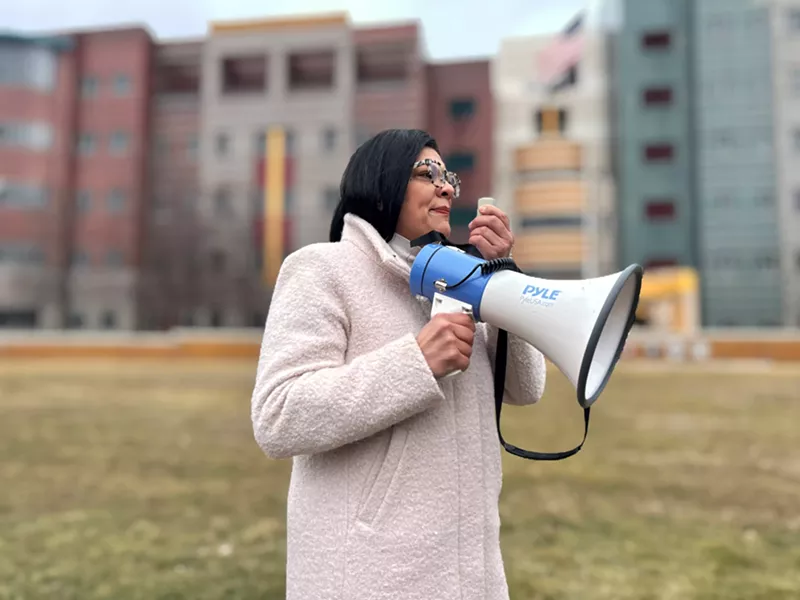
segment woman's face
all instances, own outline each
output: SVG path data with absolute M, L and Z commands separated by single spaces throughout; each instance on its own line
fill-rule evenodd
M 418 157 L 409 180 L 404 201 L 397 224 L 397 233 L 409 240 L 413 240 L 434 230 L 446 236 L 450 235 L 451 229 L 449 220 L 452 202 L 457 193 L 457 181 L 452 174 L 447 174 L 443 160 L 437 152 L 430 148 L 424 148 Z M 426 160 L 429 164 L 419 164 Z

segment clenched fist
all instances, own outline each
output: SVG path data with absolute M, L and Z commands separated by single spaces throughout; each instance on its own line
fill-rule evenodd
M 421 330 L 416 339 L 429 366 L 435 377 L 442 377 L 455 371 L 464 371 L 469 366 L 475 331 L 475 323 L 470 315 L 455 313 L 439 313 L 430 320 Z

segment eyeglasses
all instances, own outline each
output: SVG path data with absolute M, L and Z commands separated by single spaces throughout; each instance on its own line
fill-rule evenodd
M 428 179 L 438 188 L 442 187 L 446 184 L 450 184 L 453 188 L 453 199 L 459 198 L 461 181 L 457 174 L 453 172 L 445 170 L 441 164 L 432 159 L 424 159 L 415 163 L 412 167 L 413 170 L 423 167 L 427 167 L 425 172 L 414 173 L 411 177 L 419 177 Z

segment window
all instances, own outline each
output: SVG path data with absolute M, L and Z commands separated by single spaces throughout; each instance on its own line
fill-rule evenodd
M 23 86 L 27 88 L 45 92 L 53 90 L 55 83 L 57 68 L 57 58 L 54 50 L 42 46 L 24 45 L 5 45 L 0 56 L 0 85 Z
M 707 139 L 708 143 L 711 148 L 730 148 L 736 145 L 736 142 L 733 131 L 724 129 L 709 132 Z
M 770 254 L 755 256 L 753 264 L 756 270 L 770 270 L 778 268 L 780 263 L 778 257 L 774 255 Z
M 754 199 L 754 203 L 756 206 L 765 207 L 774 206 L 775 202 L 775 198 L 774 191 L 770 190 L 766 190 L 757 194 Z
M 112 267 L 120 267 L 124 265 L 124 257 L 122 252 L 113 248 L 106 253 L 106 265 Z
M 523 228 L 534 228 L 538 227 L 553 228 L 577 228 L 582 226 L 584 218 L 580 215 L 570 215 L 568 216 L 527 217 L 522 220 L 522 224 Z
M 98 86 L 98 82 L 96 77 L 90 76 L 86 76 L 81 81 L 81 96 L 84 98 L 90 98 L 95 96 L 97 92 Z
M 107 198 L 107 210 L 112 213 L 119 213 L 123 211 L 125 207 L 125 192 L 119 188 L 115 188 L 110 191 Z
M 796 8 L 788 9 L 788 18 L 790 33 L 800 35 L 800 9 Z
M 311 90 L 321 90 L 333 88 L 335 71 L 336 53 L 332 50 L 292 53 L 288 58 L 288 86 L 290 91 Z
M 67 321 L 67 329 L 79 329 L 83 327 L 84 318 L 82 314 L 77 312 L 73 312 L 69 314 Z
M 792 70 L 790 77 L 790 88 L 793 95 L 800 97 L 800 66 L 795 66 Z
M 16 147 L 39 151 L 48 149 L 52 145 L 53 135 L 51 127 L 47 123 L 25 122 L 7 123 L 0 123 L 0 146 Z
M 370 139 L 372 136 L 369 130 L 363 127 L 359 127 L 356 132 L 356 147 L 360 146 Z
M 669 257 L 660 257 L 649 260 L 645 264 L 645 269 L 655 269 L 660 268 L 677 266 L 679 264 L 677 259 Z
M 77 250 L 72 253 L 71 262 L 72 267 L 80 267 L 87 266 L 90 262 L 88 254 L 82 250 Z
M 337 136 L 337 131 L 332 128 L 326 128 L 323 133 L 323 148 L 326 152 L 330 152 L 334 150 L 336 146 Z
M 260 158 L 266 157 L 267 151 L 267 137 L 265 131 L 258 131 L 255 135 L 254 145 L 255 149 L 255 155 Z
M 356 61 L 357 81 L 359 86 L 382 85 L 392 85 L 403 82 L 408 78 L 409 57 L 416 55 L 416 49 L 406 44 L 386 42 L 378 44 L 371 44 L 367 46 L 359 46 L 356 51 Z
M 567 113 L 565 109 L 547 108 L 536 110 L 536 129 L 537 133 L 553 134 L 556 133 L 564 133 L 567 126 Z
M 0 180 L 0 207 L 2 207 L 25 210 L 32 210 L 44 208 L 47 204 L 49 200 L 49 192 L 47 188 L 32 184 L 9 182 L 4 183 Z
M 293 129 L 285 128 L 285 152 L 287 156 L 292 156 L 295 152 L 297 140 L 297 136 Z
M 43 250 L 35 244 L 27 243 L 19 243 L 12 242 L 0 244 L 0 263 L 11 263 L 23 265 L 41 265 L 44 261 L 45 256 Z
M 800 127 L 796 127 L 793 132 L 793 143 L 795 151 L 795 152 L 800 153 Z
M 654 87 L 644 90 L 643 95 L 643 101 L 646 106 L 661 106 L 670 105 L 673 100 L 673 93 L 671 87 Z
M 77 193 L 76 200 L 76 206 L 78 213 L 82 214 L 87 213 L 91 210 L 91 192 L 87 190 L 81 190 Z
M 190 160 L 196 160 L 198 156 L 199 146 L 199 142 L 197 134 L 190 134 L 187 141 L 187 155 Z
M 644 158 L 646 162 L 671 162 L 674 157 L 674 149 L 671 143 L 658 143 L 656 144 L 649 144 L 644 147 Z
M 214 210 L 217 216 L 230 216 L 232 207 L 231 206 L 230 190 L 226 187 L 222 187 L 217 190 L 214 199 Z
M 474 167 L 474 154 L 470 152 L 458 152 L 449 155 L 445 161 L 448 170 L 457 172 L 462 171 L 460 172 L 471 171 Z
M 223 251 L 218 249 L 214 249 L 210 254 L 210 264 L 213 271 L 217 273 L 223 273 L 225 269 L 226 265 L 226 257 Z
M 334 211 L 339 201 L 339 189 L 336 187 L 330 186 L 325 188 L 323 192 L 324 205 L 327 211 L 331 212 Z
M 110 310 L 108 310 L 103 312 L 101 319 L 101 327 L 104 329 L 112 329 L 116 328 L 116 313 Z
M 475 111 L 475 101 L 470 98 L 464 98 L 462 99 L 455 99 L 450 102 L 450 115 L 453 120 L 464 120 L 472 117 Z
M 230 149 L 230 142 L 228 134 L 224 133 L 218 133 L 216 137 L 215 144 L 216 152 L 217 156 L 223 156 L 227 155 Z
M 267 57 L 263 55 L 231 57 L 223 59 L 221 66 L 222 72 L 222 94 L 256 93 L 263 92 L 267 89 Z
M 130 92 L 131 86 L 130 79 L 127 75 L 123 74 L 117 74 L 113 80 L 113 88 L 115 95 L 120 96 L 126 95 Z
M 284 194 L 284 213 L 287 215 L 291 215 L 294 209 L 294 187 L 286 187 Z
M 663 50 L 669 48 L 671 44 L 671 34 L 667 31 L 651 31 L 643 34 L 641 40 L 642 48 L 646 50 Z
M 794 190 L 794 197 L 795 209 L 799 214 L 800 212 L 800 188 Z
M 78 138 L 77 149 L 79 154 L 84 156 L 88 156 L 93 154 L 95 150 L 96 142 L 94 135 L 90 133 L 81 133 Z
M 109 139 L 109 152 L 115 155 L 122 155 L 127 151 L 129 143 L 129 137 L 127 133 L 121 131 L 117 131 L 112 133 Z
M 451 227 L 467 227 L 470 222 L 476 217 L 476 207 L 452 206 L 449 220 Z
M 652 221 L 655 220 L 659 221 L 672 220 L 675 218 L 676 211 L 674 202 L 671 200 L 654 200 L 652 201 L 648 201 L 645 206 L 645 215 L 647 219 Z

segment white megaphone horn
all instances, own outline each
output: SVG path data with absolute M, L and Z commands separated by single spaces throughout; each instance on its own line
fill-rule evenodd
M 488 323 L 524 340 L 540 351 L 566 376 L 576 389 L 578 402 L 585 410 L 597 400 L 611 376 L 633 323 L 641 289 L 643 268 L 635 263 L 615 274 L 584 280 L 551 280 L 538 278 L 520 273 L 512 259 L 485 260 L 471 255 L 458 248 L 438 243 L 429 243 L 421 248 L 412 266 L 410 278 L 411 293 L 432 301 L 432 316 L 440 312 L 467 312 L 476 320 Z

